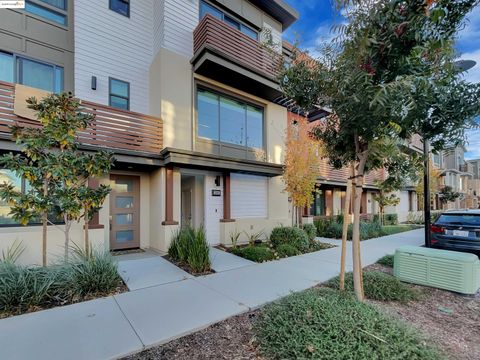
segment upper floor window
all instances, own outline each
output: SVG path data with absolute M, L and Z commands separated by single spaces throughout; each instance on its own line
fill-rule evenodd
M 25 6 L 25 11 L 35 15 L 39 16 L 48 20 L 65 26 L 67 25 L 66 2 L 65 0 L 40 0 L 47 4 L 55 7 L 64 11 L 57 11 L 45 6 L 40 5 L 36 3 L 30 1 L 26 1 Z
M 127 82 L 112 78 L 109 78 L 109 105 L 116 108 L 125 110 L 129 110 L 130 106 L 130 84 Z
M 200 3 L 200 19 L 202 19 L 206 14 L 210 14 L 215 17 L 234 27 L 246 35 L 255 40 L 258 40 L 258 32 L 250 27 L 233 18 L 217 8 L 203 0 Z
M 130 1 L 128 0 L 109 0 L 109 6 L 110 10 L 112 10 L 118 13 L 127 17 L 130 17 Z
M 438 168 L 440 165 L 440 155 L 436 153 L 433 153 L 433 162 Z
M 58 66 L 18 56 L 17 55 L 0 51 L 0 80 L 3 81 L 17 83 L 45 90 L 50 92 L 61 93 L 64 89 L 64 71 L 63 67 Z
M 240 100 L 218 94 L 214 92 L 202 89 L 198 89 L 197 94 L 197 104 L 198 120 L 197 133 L 199 137 L 250 148 L 263 149 L 263 132 L 264 124 L 262 108 L 245 102 Z

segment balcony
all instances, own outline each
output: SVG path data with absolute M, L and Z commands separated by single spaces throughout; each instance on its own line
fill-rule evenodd
M 158 155 L 163 147 L 162 134 L 163 129 L 161 119 L 138 113 L 116 109 L 111 107 L 87 101 L 81 101 L 83 112 L 94 114 L 96 118 L 85 130 L 79 133 L 79 140 L 84 146 L 88 147 L 108 149 L 117 152 L 131 153 L 133 155 Z M 16 85 L 14 84 L 0 81 L 0 138 L 11 138 L 9 126 L 15 125 L 36 127 L 40 126 L 37 120 L 17 115 L 15 108 Z M 39 90 L 33 89 L 36 93 Z
M 276 77 L 278 67 L 280 62 L 260 43 L 220 20 L 210 15 L 206 15 L 194 31 L 193 35 L 194 41 L 194 56 L 191 61 L 195 72 L 228 85 L 266 99 L 272 100 L 282 95 Z

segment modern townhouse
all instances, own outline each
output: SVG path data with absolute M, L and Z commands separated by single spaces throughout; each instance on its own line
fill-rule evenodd
M 455 201 L 442 205 L 438 194 L 434 205 L 439 209 L 445 208 L 448 209 L 459 209 L 478 208 L 477 188 L 479 183 L 474 179 L 474 167 L 472 163 L 466 162 L 464 154 L 466 150 L 464 146 L 458 146 L 454 148 L 450 148 L 433 155 L 433 164 L 440 170 L 441 179 L 440 183 L 442 187 L 446 186 L 450 186 L 452 190 L 459 193 L 460 197 Z
M 349 169 L 345 167 L 340 169 L 333 168 L 329 163 L 327 158 L 322 158 L 320 162 L 319 174 L 316 185 L 314 196 L 314 201 L 310 209 L 305 209 L 305 215 L 316 217 L 327 217 L 336 216 L 343 213 L 345 201 L 347 182 L 349 175 Z M 385 169 L 379 169 L 367 173 L 365 177 L 364 186 L 361 203 L 361 216 L 363 219 L 372 220 L 374 216 L 380 212 L 380 207 L 374 197 L 379 193 L 378 182 L 384 181 L 388 175 Z M 385 208 L 385 214 L 396 214 L 399 222 L 406 222 L 411 214 L 418 215 L 418 201 L 417 194 L 415 190 L 416 186 L 413 182 L 407 181 L 401 189 L 394 193 L 400 200 L 398 205 L 394 206 L 389 206 Z M 414 136 L 411 140 L 402 145 L 403 150 L 407 152 L 422 152 L 422 144 L 418 136 Z M 312 128 L 317 126 L 325 114 L 313 114 L 310 119 Z
M 28 0 L 25 9 L 0 9 L 0 148 L 2 152 L 19 151 L 11 140 L 8 125 L 35 123 L 34 115 L 25 107 L 25 99 L 30 96 L 42 97 L 48 92 L 72 91 L 85 109 L 96 114 L 96 119 L 80 137 L 84 150 L 109 149 L 115 153 L 115 164 L 109 177 L 99 181 L 111 185 L 112 191 L 98 215 L 92 222 L 90 239 L 98 246 L 113 250 L 136 248 L 150 248 L 166 252 L 173 234 L 182 225 L 204 226 L 211 246 L 229 241 L 229 236 L 234 230 L 248 232 L 269 231 L 280 224 L 291 224 L 290 206 L 281 177 L 288 109 L 284 106 L 275 74 L 276 64 L 261 42 L 272 38 L 277 52 L 282 52 L 282 34 L 298 17 L 297 12 L 281 0 L 184 0 L 132 0 Z M 40 263 L 41 230 L 34 224 L 25 228 L 16 224 L 8 213 L 8 205 L 0 204 L 0 248 L 4 249 L 19 239 L 26 248 L 23 258 L 25 262 Z M 62 233 L 53 225 L 49 230 L 49 255 L 61 254 Z M 10 181 L 23 190 L 28 185 L 7 169 L 0 169 L 0 180 Z M 82 225 L 78 225 L 72 232 L 72 240 L 81 244 Z

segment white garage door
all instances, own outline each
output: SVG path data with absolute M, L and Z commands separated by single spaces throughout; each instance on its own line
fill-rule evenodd
M 266 177 L 231 173 L 231 210 L 233 219 L 250 218 L 266 218 L 268 215 L 267 209 L 268 195 L 268 180 Z

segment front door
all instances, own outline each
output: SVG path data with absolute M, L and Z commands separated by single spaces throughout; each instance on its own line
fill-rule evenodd
M 140 224 L 139 220 L 140 212 L 140 178 L 135 176 L 113 175 L 110 176 L 112 190 L 110 196 L 110 250 L 116 250 L 138 248 L 140 245 Z

